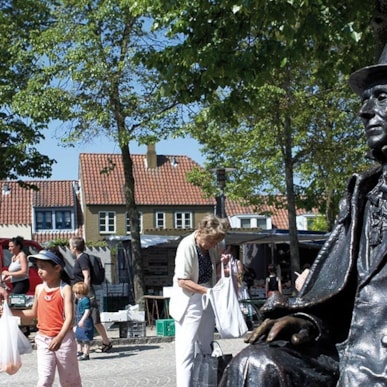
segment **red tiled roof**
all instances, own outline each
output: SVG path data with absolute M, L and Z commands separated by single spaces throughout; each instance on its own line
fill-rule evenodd
M 201 167 L 187 156 L 173 156 L 157 155 L 157 169 L 147 169 L 146 155 L 132 155 L 135 184 L 135 200 L 138 205 L 151 205 L 215 206 L 215 200 L 211 198 L 205 198 L 200 188 L 188 183 L 186 177 L 187 173 L 195 167 Z M 77 205 L 72 181 L 43 180 L 45 181 L 25 181 L 40 187 L 39 191 L 22 188 L 16 181 L 0 181 L 0 189 L 7 185 L 9 189 L 8 193 L 0 195 L 0 224 L 32 224 L 32 207 L 73 207 Z M 85 197 L 85 205 L 121 205 L 125 204 L 124 191 L 124 179 L 121 155 L 117 154 L 80 154 L 80 180 Z M 262 205 L 258 209 L 254 206 L 244 206 L 236 201 L 225 199 L 226 211 L 228 216 L 255 214 L 271 216 L 273 226 L 280 229 L 288 229 L 288 209 L 277 208 L 272 205 Z M 78 220 L 80 227 L 82 223 L 82 214 L 78 211 Z M 105 169 L 109 169 L 109 166 L 116 166 L 107 173 L 100 173 Z M 303 210 L 297 210 L 297 215 L 307 213 Z
M 72 187 L 73 181 L 46 181 L 24 181 L 27 183 L 36 185 L 39 189 L 39 191 L 23 188 L 15 181 L 0 181 L 2 191 L 5 186 L 9 187 L 7 193 L 1 192 L 0 200 L 1 204 L 0 209 L 0 224 L 32 224 L 32 207 L 75 207 L 75 201 L 74 192 Z
M 74 191 L 72 181 L 40 181 L 39 183 L 40 191 L 32 191 L 32 205 L 35 207 L 75 207 L 75 202 Z
M 188 182 L 186 178 L 187 173 L 195 167 L 201 167 L 189 157 L 183 156 L 157 155 L 157 168 L 153 169 L 147 168 L 146 155 L 135 155 L 131 156 L 133 164 L 133 170 L 135 185 L 135 200 L 138 205 L 215 205 L 215 200 L 211 198 L 205 198 L 201 189 Z M 120 205 L 125 203 L 124 192 L 124 175 L 121 154 L 98 154 L 82 153 L 80 157 L 80 177 L 85 198 L 85 205 L 101 205 L 105 204 Z M 108 173 L 100 173 L 105 170 L 113 166 Z

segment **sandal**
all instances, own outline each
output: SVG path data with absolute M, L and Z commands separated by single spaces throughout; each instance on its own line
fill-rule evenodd
M 95 352 L 99 353 L 103 353 L 107 352 L 111 350 L 113 345 L 112 344 L 110 341 L 108 344 L 104 344 L 103 342 L 102 347 L 97 348 Z

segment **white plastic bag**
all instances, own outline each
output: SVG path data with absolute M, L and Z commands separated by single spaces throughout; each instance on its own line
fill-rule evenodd
M 203 307 L 206 308 L 209 302 L 211 303 L 215 316 L 216 327 L 222 339 L 223 338 L 235 338 L 243 336 L 248 330 L 244 317 L 241 311 L 239 303 L 233 284 L 231 276 L 227 277 L 224 274 L 223 264 L 221 264 L 221 277 L 220 279 L 213 288 L 208 289 L 207 293 L 203 295 Z
M 19 328 L 18 330 L 18 342 L 17 340 L 18 346 L 18 350 L 20 355 L 21 355 L 33 352 L 32 351 L 32 346 L 30 341 L 29 340 Z
M 13 316 L 7 303 L 4 301 L 2 315 L 0 319 L 0 372 L 5 372 L 11 375 L 15 374 L 20 368 L 22 364 L 20 351 L 24 353 L 30 352 L 32 349 L 31 345 L 26 337 L 21 332 L 18 325 L 18 318 Z M 28 344 L 25 342 L 28 341 Z

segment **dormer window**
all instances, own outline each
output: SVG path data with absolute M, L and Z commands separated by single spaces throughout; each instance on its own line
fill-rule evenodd
M 74 230 L 74 215 L 72 211 L 68 209 L 35 209 L 35 231 L 53 231 Z

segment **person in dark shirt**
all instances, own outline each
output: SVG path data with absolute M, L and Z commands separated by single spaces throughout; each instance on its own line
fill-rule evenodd
M 281 293 L 282 295 L 282 284 L 281 280 L 277 275 L 274 265 L 269 265 L 268 267 L 268 271 L 269 275 L 266 279 L 265 284 L 266 297 L 270 297 L 273 293 Z
M 101 322 L 100 313 L 93 286 L 91 283 L 91 270 L 90 261 L 88 255 L 84 252 L 85 248 L 85 242 L 83 238 L 78 237 L 74 237 L 69 240 L 69 249 L 76 258 L 73 268 L 73 284 L 80 282 L 84 282 L 89 288 L 89 296 L 91 303 L 91 316 L 95 327 L 102 339 L 102 347 L 96 349 L 97 352 L 107 352 L 112 348 L 112 344 L 107 335 L 105 328 Z

